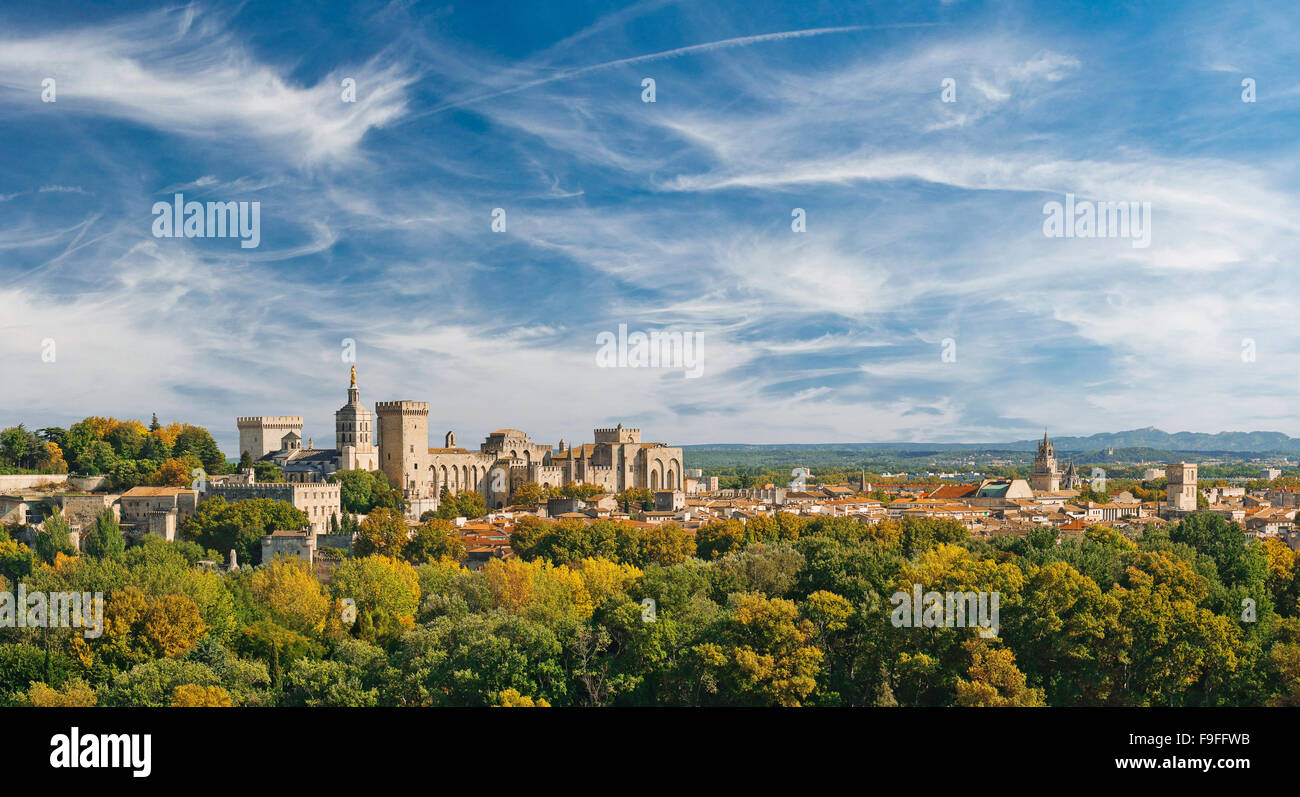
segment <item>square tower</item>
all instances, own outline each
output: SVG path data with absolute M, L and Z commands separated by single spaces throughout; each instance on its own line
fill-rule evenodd
M 259 416 L 255 417 L 237 417 L 237 424 L 240 440 L 240 455 L 247 451 L 255 462 L 268 454 L 281 450 L 281 441 L 290 432 L 296 433 L 300 439 L 303 428 L 303 419 L 299 416 Z
M 430 475 L 424 468 L 429 453 L 428 436 L 428 403 L 413 401 L 389 401 L 376 403 L 380 468 L 392 483 L 400 488 L 408 498 L 431 498 Z
M 1195 511 L 1197 507 L 1197 464 L 1181 463 L 1175 463 L 1166 465 L 1167 493 L 1167 502 L 1170 509 L 1182 511 Z

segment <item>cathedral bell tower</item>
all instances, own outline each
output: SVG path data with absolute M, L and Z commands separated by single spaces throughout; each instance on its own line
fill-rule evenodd
M 339 461 L 338 466 L 340 470 L 374 470 L 378 468 L 378 457 L 374 444 L 374 425 L 373 414 L 362 405 L 356 379 L 356 370 L 354 365 L 350 372 L 350 381 L 347 404 L 336 412 L 336 448 L 339 452 Z
M 1043 440 L 1038 445 L 1037 455 L 1034 461 L 1030 485 L 1034 491 L 1045 492 L 1057 492 L 1060 488 L 1060 474 L 1053 444 L 1049 439 L 1045 429 Z

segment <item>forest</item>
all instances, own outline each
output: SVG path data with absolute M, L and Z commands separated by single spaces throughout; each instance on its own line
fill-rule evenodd
M 227 572 L 204 562 L 217 554 L 191 539 L 172 543 L 153 536 L 128 546 L 107 517 L 97 524 L 80 554 L 58 539 L 37 540 L 36 550 L 0 535 L 0 591 L 94 592 L 104 595 L 104 631 L 93 639 L 77 628 L 0 628 L 0 702 L 11 705 L 266 706 L 1183 706 L 1300 704 L 1300 627 L 1296 553 L 1279 541 L 1256 541 L 1217 515 L 1196 513 L 1162 531 L 1153 527 L 1132 538 L 1104 526 L 1065 539 L 1048 527 L 1024 535 L 976 539 L 952 521 L 913 519 L 866 524 L 852 518 L 806 518 L 787 514 L 707 523 L 693 537 L 672 523 L 647 527 L 622 522 L 525 519 L 514 528 L 511 557 L 466 570 L 442 520 L 431 517 L 423 542 L 387 539 L 375 523 L 323 581 L 305 562 L 284 558 Z M 917 585 L 927 590 L 996 592 L 1001 606 L 997 636 L 985 639 L 975 628 L 895 626 L 888 597 Z

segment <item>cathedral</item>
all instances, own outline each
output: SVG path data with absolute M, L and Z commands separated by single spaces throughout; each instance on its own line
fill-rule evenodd
M 489 507 L 504 507 L 518 486 L 531 481 L 545 488 L 576 482 L 593 483 L 614 494 L 630 488 L 683 490 L 683 449 L 641 440 L 641 429 L 618 427 L 593 430 L 594 442 L 570 448 L 562 439 L 557 451 L 547 444 L 535 442 L 519 429 L 503 429 L 491 432 L 475 452 L 457 445 L 454 432 L 446 432 L 442 447 L 429 447 L 428 403 L 408 400 L 378 402 L 373 413 L 362 404 L 353 366 L 347 404 L 335 412 L 335 449 L 315 449 L 310 439 L 303 449 L 301 416 L 261 416 L 237 418 L 241 454 L 247 452 L 253 460 L 273 463 L 284 470 L 286 482 L 320 482 L 339 470 L 381 470 L 392 484 L 402 489 L 412 517 L 436 507 L 444 489 L 452 494 L 469 489 L 482 493 Z
M 373 414 L 361 404 L 354 366 L 346 405 L 335 412 L 335 449 L 315 449 L 310 437 L 306 449 L 302 445 L 303 422 L 301 416 L 265 416 L 237 418 L 241 455 L 247 452 L 254 461 L 268 462 L 282 468 L 288 482 L 319 482 L 338 470 L 375 470 L 378 466 L 379 456 L 374 443 Z
M 1031 489 L 1038 492 L 1056 492 L 1060 490 L 1060 474 L 1053 444 L 1049 439 L 1045 429 L 1043 440 L 1038 445 L 1037 455 L 1034 461 L 1030 482 Z

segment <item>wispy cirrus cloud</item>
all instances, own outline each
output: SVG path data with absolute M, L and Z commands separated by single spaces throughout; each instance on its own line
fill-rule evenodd
M 590 427 L 625 421 L 672 441 L 1001 440 L 1050 427 L 1067 434 L 1159 424 L 1191 429 L 1272 428 L 1300 434 L 1276 398 L 1300 367 L 1293 279 L 1298 187 L 1291 161 L 1296 108 L 1281 99 L 1242 104 L 1238 75 L 1180 67 L 1213 63 L 1258 69 L 1262 98 L 1300 80 L 1279 58 L 1294 21 L 1222 29 L 1208 6 L 1179 12 L 1127 8 L 1135 39 L 1010 5 L 994 20 L 977 5 L 794 11 L 710 3 L 652 2 L 588 10 L 561 25 L 534 3 L 490 9 L 386 4 L 361 25 L 337 24 L 328 5 L 289 22 L 272 9 L 223 4 L 6 26 L 0 54 L 0 145 L 21 153 L 0 175 L 0 306 L 9 374 L 26 389 L 0 406 L 4 418 L 41 425 L 97 414 L 176 417 L 208 424 L 231 451 L 235 414 L 302 414 L 323 446 L 347 376 L 339 342 L 356 340 L 364 399 L 430 399 L 435 429 L 454 428 L 463 440 L 509 424 L 545 440 L 582 440 Z M 148 230 L 151 203 L 172 193 L 262 202 L 264 245 L 251 251 L 197 239 L 153 239 Z M 1044 238 L 1042 204 L 1067 192 L 1096 199 L 1152 202 L 1153 244 Z M 596 335 L 620 325 L 700 331 L 705 349 L 705 374 L 595 367 Z M 40 79 L 57 77 L 58 103 L 40 104 Z M 39 342 L 59 340 L 59 363 L 40 362 Z M 341 78 L 357 78 L 357 104 L 340 102 Z M 658 102 L 640 102 L 642 77 L 657 79 Z M 1246 62 L 1236 39 L 1262 42 L 1261 57 Z M 955 80 L 956 102 L 940 100 L 943 79 Z M 1257 360 L 1241 360 L 1244 337 L 1257 342 Z M 1162 33 L 1177 21 L 1192 31 L 1176 41 Z M 506 231 L 491 230 L 493 209 L 507 212 Z M 791 229 L 794 208 L 806 212 L 806 233 Z M 940 358 L 947 340 L 955 343 L 955 363 Z
M 396 61 L 382 56 L 340 68 L 309 86 L 298 85 L 251 55 L 240 39 L 213 14 L 202 13 L 196 5 L 129 18 L 104 26 L 72 28 L 30 36 L 0 35 L 0 89 L 8 89 L 11 112 L 22 96 L 39 97 L 44 79 L 55 79 L 57 103 L 75 113 L 124 118 L 143 126 L 214 141 L 235 137 L 255 140 L 281 155 L 311 165 L 354 156 L 362 136 L 401 117 L 407 108 L 406 90 L 416 77 Z M 341 78 L 352 77 L 361 88 L 354 103 L 342 102 Z

